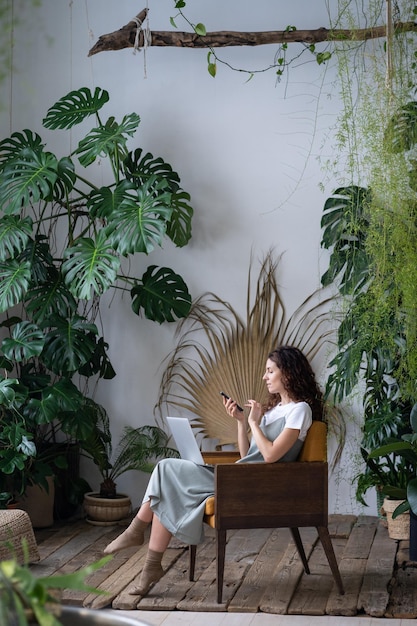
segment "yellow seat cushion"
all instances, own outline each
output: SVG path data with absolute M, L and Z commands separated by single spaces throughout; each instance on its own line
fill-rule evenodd
M 325 422 L 313 421 L 309 429 L 302 449 L 298 458 L 298 461 L 305 462 L 327 462 L 327 426 Z
M 205 515 L 214 515 L 215 511 L 215 498 L 216 497 L 212 496 L 208 498 L 205 503 Z

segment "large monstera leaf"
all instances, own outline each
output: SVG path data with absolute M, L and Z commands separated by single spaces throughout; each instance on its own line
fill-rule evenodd
M 77 303 L 71 293 L 65 285 L 61 274 L 55 268 L 51 266 L 44 281 L 29 289 L 25 299 L 26 310 L 34 322 L 39 323 L 49 319 L 55 315 L 62 317 L 67 317 L 74 313 L 77 307 Z
M 22 208 L 49 197 L 57 180 L 58 161 L 52 153 L 46 152 L 36 152 L 28 149 L 25 154 L 25 158 L 17 159 L 7 163 L 1 172 L 0 185 L 0 208 L 6 215 L 19 214 Z
M 70 92 L 51 107 L 43 121 L 43 125 L 47 128 L 52 129 L 69 129 L 78 124 L 91 115 L 97 113 L 109 100 L 109 96 L 108 92 L 97 87 L 93 95 L 89 88 L 83 87 L 78 90 Z
M 21 219 L 16 216 L 5 216 L 0 219 L 0 259 L 4 261 L 9 257 L 14 258 L 25 250 L 32 232 L 33 224 L 32 219 L 28 216 L 22 219 Z
M 76 371 L 82 366 L 89 361 L 93 354 L 95 349 L 95 342 L 94 338 L 97 333 L 97 329 L 95 325 L 78 316 L 74 316 L 69 319 L 63 319 L 55 317 L 50 321 L 51 329 L 46 336 L 45 346 L 41 356 L 42 360 L 49 369 L 53 372 L 60 375 L 68 375 Z
M 13 307 L 24 299 L 26 293 L 29 287 L 31 276 L 31 266 L 29 261 L 22 262 L 15 259 L 8 260 L 10 261 L 0 263 L 0 312 L 3 312 Z
M 76 181 L 76 177 L 75 168 L 72 160 L 68 157 L 63 157 L 58 163 L 57 170 L 58 176 L 53 189 L 53 198 L 60 200 L 65 199 L 72 190 Z
M 183 191 L 175 192 L 171 197 L 171 205 L 173 209 L 172 217 L 167 227 L 167 235 L 176 246 L 181 247 L 185 246 L 189 242 L 192 233 L 191 224 L 193 213 L 193 209 L 189 203 L 190 199 L 190 195 Z
M 412 149 L 417 144 L 417 102 L 411 101 L 400 108 L 398 112 L 394 114 L 385 132 L 385 145 L 391 152 L 396 153 L 407 151 Z
M 95 241 L 89 238 L 79 239 L 74 246 L 66 250 L 65 255 L 66 259 L 62 266 L 62 270 L 66 284 L 76 298 L 89 300 L 94 294 L 101 295 L 115 282 L 120 264 L 120 260 L 116 257 L 107 240 L 103 229 L 97 235 Z
M 117 212 L 121 204 L 125 199 L 129 200 L 128 191 L 133 188 L 131 183 L 127 180 L 123 180 L 116 185 L 113 189 L 109 187 L 103 187 L 92 191 L 87 200 L 87 206 L 91 218 L 106 221 L 112 214 Z
M 41 353 L 44 347 L 45 339 L 43 331 L 36 325 L 28 321 L 22 321 L 14 326 L 10 337 L 6 337 L 2 343 L 2 349 L 6 358 L 19 362 L 34 357 L 38 357 Z
M 54 259 L 51 253 L 49 243 L 44 235 L 36 235 L 34 239 L 30 239 L 24 250 L 18 259 L 22 262 L 29 262 L 31 269 L 31 286 L 49 281 L 51 272 L 54 268 Z
M 164 181 L 159 181 L 153 175 L 138 189 L 125 185 L 123 199 L 115 210 L 109 215 L 106 233 L 112 245 L 118 253 L 124 256 L 137 252 L 149 254 L 157 245 L 161 245 L 166 232 L 167 224 L 172 217 L 171 195 Z
M 133 136 L 140 122 L 140 119 L 136 112 L 125 116 L 119 125 L 112 116 L 109 118 L 105 125 L 91 130 L 89 134 L 83 139 L 79 143 L 76 153 L 81 164 L 86 167 L 95 161 L 96 157 L 107 156 L 111 157 L 116 154 L 121 158 L 125 158 L 127 154 L 126 144 L 128 136 Z
M 30 130 L 26 129 L 21 132 L 16 132 L 12 133 L 11 137 L 5 139 L 0 142 L 0 166 L 3 170 L 7 163 L 18 161 L 22 159 L 26 159 L 28 154 L 33 153 L 39 153 L 43 151 L 44 145 L 40 136 Z
M 55 383 L 44 388 L 37 396 L 30 399 L 25 409 L 26 417 L 30 418 L 34 424 L 44 424 L 51 423 L 59 417 L 61 413 L 70 412 L 79 414 L 84 401 L 84 396 L 70 380 L 66 378 L 61 378 Z
M 364 244 L 369 222 L 369 210 L 371 195 L 369 190 L 356 186 L 337 188 L 332 197 L 325 202 L 321 224 L 323 231 L 321 246 L 332 250 L 328 269 L 322 276 L 322 286 L 327 286 L 339 280 L 339 289 L 342 295 L 350 294 L 361 289 L 369 278 L 369 265 Z
M 150 152 L 144 154 L 142 149 L 138 148 L 133 152 L 129 153 L 123 164 L 125 173 L 127 179 L 133 182 L 136 187 L 139 187 L 152 177 L 157 180 L 166 180 L 168 190 L 172 193 L 170 203 L 173 210 L 171 219 L 168 225 L 166 234 L 173 242 L 176 246 L 181 247 L 187 244 L 191 236 L 191 222 L 193 214 L 193 210 L 189 202 L 191 196 L 180 188 L 180 179 L 178 175 L 169 164 L 159 157 L 155 158 Z
M 135 313 L 139 315 L 142 308 L 146 317 L 151 320 L 161 323 L 167 321 L 171 322 L 178 318 L 186 317 L 190 311 L 191 305 L 191 298 L 186 285 L 181 277 L 168 268 L 158 268 L 154 265 L 149 267 L 143 276 L 141 285 L 137 285 L 131 290 L 132 302 L 132 308 Z

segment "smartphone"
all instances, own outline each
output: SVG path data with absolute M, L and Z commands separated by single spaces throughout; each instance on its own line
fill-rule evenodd
M 230 396 L 229 396 L 225 393 L 222 391 L 220 391 L 220 395 L 222 395 L 226 400 L 230 399 Z M 243 412 L 244 409 L 240 406 L 237 404 L 236 406 L 239 411 Z

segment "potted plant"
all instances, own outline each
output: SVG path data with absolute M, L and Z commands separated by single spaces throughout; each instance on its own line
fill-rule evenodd
M 392 517 L 394 520 L 400 515 L 409 512 L 411 516 L 410 523 L 410 558 L 417 561 L 417 524 L 415 524 L 417 512 L 417 404 L 415 404 L 411 410 L 410 417 L 411 433 L 405 434 L 396 439 L 392 438 L 389 443 L 370 452 L 369 458 L 379 461 L 382 457 L 388 461 L 398 456 L 402 461 L 402 464 L 397 464 L 396 468 L 402 467 L 406 469 L 401 476 L 401 481 L 397 481 L 391 476 L 383 487 L 384 493 L 388 498 L 397 500 L 398 504 L 392 512 Z
M 130 292 L 133 312 L 158 322 L 173 321 L 188 314 L 191 298 L 184 280 L 169 268 L 148 267 L 142 277 L 128 276 L 123 261 L 136 254 L 148 254 L 167 237 L 178 247 L 186 245 L 191 236 L 192 209 L 189 195 L 181 188 L 178 174 L 162 159 L 140 149 L 128 150 L 128 143 L 134 136 L 141 120 L 135 112 L 118 122 L 111 116 L 102 120 L 101 116 L 110 96 L 105 90 L 81 88 L 66 95 L 49 109 L 42 123 L 49 132 L 70 132 L 75 125 L 85 124 L 92 116 L 95 120 L 71 153 L 58 156 L 47 150 L 45 140 L 28 128 L 0 141 L 0 370 L 0 471 L 11 478 L 19 494 L 25 493 L 29 485 L 35 484 L 47 489 L 47 477 L 56 476 L 68 465 L 67 451 L 71 445 L 80 445 L 93 436 L 101 409 L 86 392 L 92 380 L 113 378 L 115 372 L 107 355 L 107 344 L 97 324 L 100 297 L 111 288 Z M 94 183 L 95 166 L 98 159 L 108 161 L 110 181 L 107 185 Z M 74 500 L 82 501 L 84 485 L 73 480 L 70 486 L 77 486 Z
M 126 426 L 113 456 L 112 451 L 112 441 L 107 422 L 105 422 L 103 429 L 96 438 L 85 446 L 99 470 L 102 479 L 99 492 L 87 492 L 84 497 L 84 508 L 87 515 L 87 521 L 93 524 L 110 524 L 128 517 L 131 511 L 131 501 L 129 496 L 117 492 L 115 481 L 125 472 L 132 470 L 150 473 L 158 459 L 166 457 L 179 457 L 178 451 L 168 446 L 168 436 L 161 428 L 149 425 L 137 428 Z

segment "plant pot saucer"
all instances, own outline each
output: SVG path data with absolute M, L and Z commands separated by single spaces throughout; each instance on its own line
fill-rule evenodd
M 86 520 L 89 524 L 96 526 L 100 526 L 102 527 L 107 526 L 126 525 L 130 523 L 131 519 L 131 517 L 127 517 L 119 520 L 113 521 L 104 521 L 94 520 L 87 517 Z

